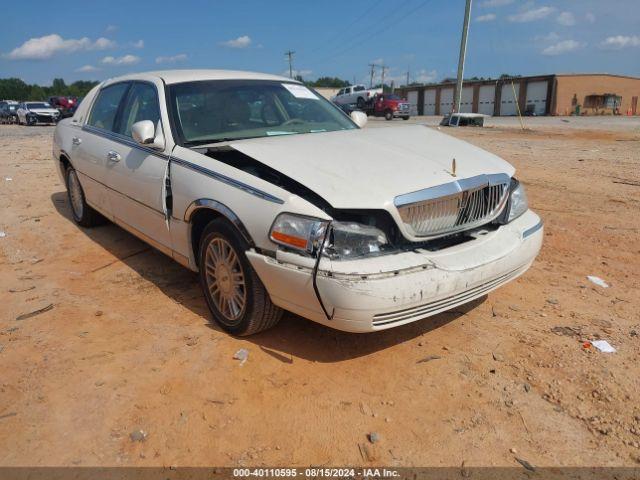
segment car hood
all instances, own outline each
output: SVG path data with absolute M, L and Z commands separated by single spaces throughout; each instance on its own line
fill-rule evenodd
M 51 108 L 38 108 L 36 109 L 30 109 L 29 112 L 34 113 L 40 115 L 46 115 L 59 114 L 58 110 Z
M 485 174 L 504 173 L 512 177 L 515 169 L 502 159 L 477 147 L 430 128 L 417 125 L 400 127 L 374 128 L 270 137 L 231 142 L 231 147 L 280 172 L 304 185 L 322 197 L 334 208 L 353 209 L 391 209 L 396 196 L 447 183 L 464 178 Z M 451 164 L 455 157 L 456 166 L 454 178 Z

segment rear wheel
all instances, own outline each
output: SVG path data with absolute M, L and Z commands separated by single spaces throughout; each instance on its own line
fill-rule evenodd
M 79 225 L 85 227 L 92 227 L 98 225 L 103 222 L 103 217 L 86 203 L 85 196 L 76 172 L 72 166 L 66 169 L 66 181 L 68 197 L 74 221 Z
M 389 121 L 393 120 L 393 112 L 390 110 L 386 110 L 384 114 L 385 120 Z
M 363 109 L 365 105 L 365 101 L 363 97 L 358 97 L 357 100 L 357 106 L 359 109 Z
M 273 304 L 264 286 L 251 266 L 244 252 L 250 247 L 235 228 L 222 218 L 209 223 L 202 235 L 199 251 L 199 265 L 201 285 L 209 308 L 217 324 L 224 330 L 234 335 L 247 336 L 272 327 L 277 324 L 284 312 Z

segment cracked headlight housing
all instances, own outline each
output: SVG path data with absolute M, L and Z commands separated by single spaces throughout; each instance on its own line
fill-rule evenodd
M 388 248 L 389 244 L 388 238 L 384 232 L 378 228 L 371 226 L 355 222 L 340 222 L 336 221 L 331 224 L 331 232 L 328 244 L 325 251 L 332 258 L 340 260 L 351 259 L 379 253 Z
M 509 199 L 504 217 L 503 223 L 509 223 L 525 213 L 528 209 L 528 199 L 523 185 L 517 179 L 512 179 L 511 189 Z
M 324 237 L 328 221 L 306 216 L 288 213 L 282 213 L 277 217 L 272 226 L 270 232 L 270 239 L 277 244 L 299 251 L 312 254 L 318 249 Z

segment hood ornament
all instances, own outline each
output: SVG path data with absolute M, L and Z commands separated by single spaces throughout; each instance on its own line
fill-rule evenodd
M 454 157 L 452 160 L 452 162 L 451 171 L 447 171 L 452 177 L 456 177 L 457 176 L 456 171 L 456 161 Z

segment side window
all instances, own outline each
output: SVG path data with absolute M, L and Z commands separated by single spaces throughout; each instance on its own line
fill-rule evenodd
M 87 123 L 92 126 L 103 129 L 113 131 L 117 112 L 120 103 L 124 95 L 129 87 L 129 83 L 119 83 L 114 85 L 106 87 L 100 91 L 93 107 Z
M 160 119 L 159 104 L 156 88 L 152 85 L 145 83 L 134 83 L 127 97 L 119 125 L 117 129 L 117 133 L 131 137 L 131 129 L 134 123 L 145 120 L 151 120 L 156 126 Z

